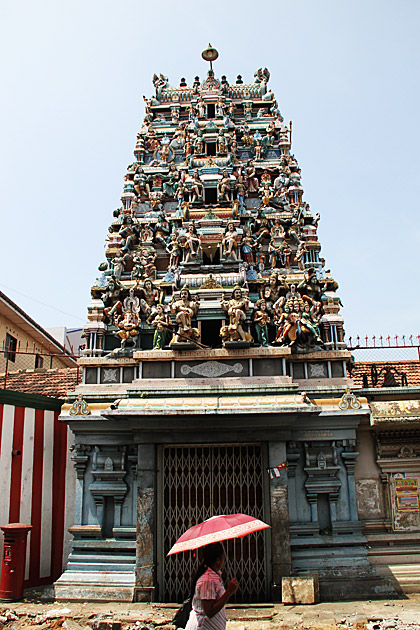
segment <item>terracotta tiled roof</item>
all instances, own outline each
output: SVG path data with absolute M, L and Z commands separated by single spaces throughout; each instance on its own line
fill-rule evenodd
M 411 386 L 420 386 L 420 361 L 390 361 L 386 362 L 356 362 L 353 367 L 351 374 L 354 381 L 355 385 L 374 387 Z
M 65 369 L 42 369 L 13 372 L 8 372 L 5 386 L 5 374 L 0 374 L 0 389 L 4 389 L 32 394 L 37 394 L 56 398 L 65 396 L 67 392 L 74 391 L 76 385 L 81 382 L 82 370 L 75 368 L 67 368 Z

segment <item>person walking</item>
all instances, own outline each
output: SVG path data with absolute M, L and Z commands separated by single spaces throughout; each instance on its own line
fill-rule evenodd
M 221 543 L 217 542 L 203 547 L 203 561 L 198 570 L 195 579 L 195 586 L 191 612 L 185 630 L 226 630 L 226 614 L 225 605 L 238 588 L 238 583 L 236 579 L 231 579 L 225 590 L 221 576 L 221 572 L 225 563 L 225 553 Z

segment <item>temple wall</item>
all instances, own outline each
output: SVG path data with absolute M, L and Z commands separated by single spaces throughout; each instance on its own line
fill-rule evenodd
M 355 469 L 355 475 L 357 490 L 357 498 L 359 515 L 362 520 L 376 519 L 385 517 L 385 510 L 384 491 L 382 482 L 380 478 L 380 470 L 376 462 L 375 444 L 373 434 L 369 431 L 369 427 L 365 426 L 358 431 L 359 450 L 360 454 Z

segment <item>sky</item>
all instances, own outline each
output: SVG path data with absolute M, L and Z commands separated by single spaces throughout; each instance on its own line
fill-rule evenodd
M 214 2 L 117 0 L 0 0 L 0 210 L 1 214 L 0 289 L 44 327 L 58 326 L 77 327 L 84 325 L 91 289 L 104 256 L 104 244 L 114 208 L 119 207 L 123 180 L 144 115 L 143 97 L 153 94 L 152 74 L 163 73 L 175 87 L 184 76 L 190 86 L 196 74 L 205 79 L 208 64 L 200 57 L 209 42 L 219 51 L 214 73 L 234 83 L 239 73 L 249 83 L 258 67 L 267 67 L 272 75 L 268 86 L 274 93 L 286 122 L 293 120 L 292 150 L 301 166 L 304 198 L 321 217 L 318 231 L 327 267 L 339 284 L 347 335 L 419 335 L 418 253 L 420 249 L 419 202 L 419 39 L 420 3 L 416 0 L 267 0 L 263 3 L 232 0 Z

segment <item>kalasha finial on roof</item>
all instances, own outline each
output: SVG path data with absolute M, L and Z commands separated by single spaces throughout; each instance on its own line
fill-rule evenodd
M 210 42 L 208 46 L 202 53 L 202 58 L 207 61 L 210 62 L 210 70 L 212 70 L 212 62 L 214 61 L 218 58 L 219 54 L 217 50 L 211 46 Z

